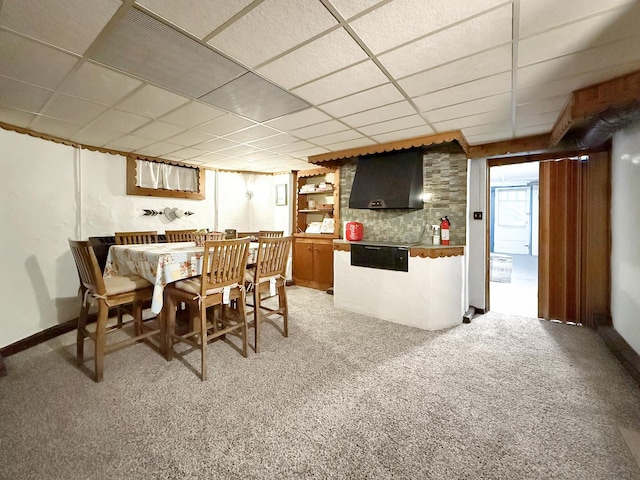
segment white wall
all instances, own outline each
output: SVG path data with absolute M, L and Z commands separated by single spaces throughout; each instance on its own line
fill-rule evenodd
M 79 311 L 78 278 L 67 239 L 112 234 L 116 231 L 139 230 L 156 230 L 161 234 L 167 229 L 205 228 L 213 229 L 216 225 L 216 213 L 219 217 L 217 224 L 221 227 L 253 230 L 281 228 L 283 220 L 275 206 L 274 176 L 256 175 L 255 195 L 251 205 L 247 205 L 244 183 L 240 186 L 230 181 L 218 182 L 226 194 L 221 194 L 216 206 L 216 172 L 206 171 L 206 197 L 204 201 L 126 195 L 126 159 L 121 156 L 81 150 L 9 131 L 0 129 L 1 168 L 0 187 L 0 200 L 4 213 L 0 250 L 0 262 L 3 272 L 0 282 L 0 298 L 4 311 L 0 319 L 0 348 L 78 316 Z M 162 210 L 166 207 L 194 211 L 194 215 L 170 221 L 164 216 L 143 216 L 143 209 Z
M 486 262 L 485 243 L 487 211 L 486 198 L 486 159 L 471 159 L 468 165 L 468 197 L 467 240 L 466 255 L 468 263 L 468 305 L 485 309 L 485 278 Z M 473 220 L 473 211 L 480 211 L 484 214 L 482 220 Z
M 612 241 L 611 264 L 611 310 L 614 328 L 636 352 L 640 353 L 640 149 L 640 121 L 613 137 L 612 160 L 612 194 L 611 215 Z

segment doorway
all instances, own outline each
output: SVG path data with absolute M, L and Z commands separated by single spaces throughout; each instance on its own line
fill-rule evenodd
M 490 219 L 489 244 L 490 248 L 489 269 L 489 293 L 491 300 L 491 309 L 498 312 L 534 318 L 538 318 L 538 243 L 539 221 L 539 162 L 530 162 L 505 165 L 491 166 L 489 170 L 490 180 Z

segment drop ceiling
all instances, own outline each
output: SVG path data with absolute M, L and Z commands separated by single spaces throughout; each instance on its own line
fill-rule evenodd
M 550 132 L 572 91 L 640 69 L 640 2 L 625 0 L 477 0 L 461 2 L 446 0 L 232 0 L 213 2 L 206 0 L 0 0 L 0 119 L 3 123 L 86 145 L 218 168 L 266 172 L 311 168 L 307 156 L 460 129 L 469 144 L 476 145 Z

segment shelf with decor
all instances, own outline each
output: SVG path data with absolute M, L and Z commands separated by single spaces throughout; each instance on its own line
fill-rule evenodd
M 295 227 L 293 250 L 293 279 L 295 284 L 325 290 L 333 286 L 333 252 L 332 245 L 333 239 L 339 237 L 339 168 L 323 168 L 294 172 L 295 178 L 296 192 L 294 205 Z

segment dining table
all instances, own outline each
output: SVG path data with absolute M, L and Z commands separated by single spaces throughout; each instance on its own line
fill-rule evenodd
M 154 285 L 151 306 L 151 311 L 155 314 L 160 314 L 163 306 L 164 290 L 167 284 L 200 275 L 202 271 L 202 260 L 205 248 L 192 241 L 187 242 L 117 245 L 112 245 L 109 249 L 103 276 L 107 278 L 114 275 L 130 275 L 134 274 L 144 278 Z M 258 247 L 258 242 L 251 242 L 249 248 L 249 254 L 247 265 L 255 264 Z

